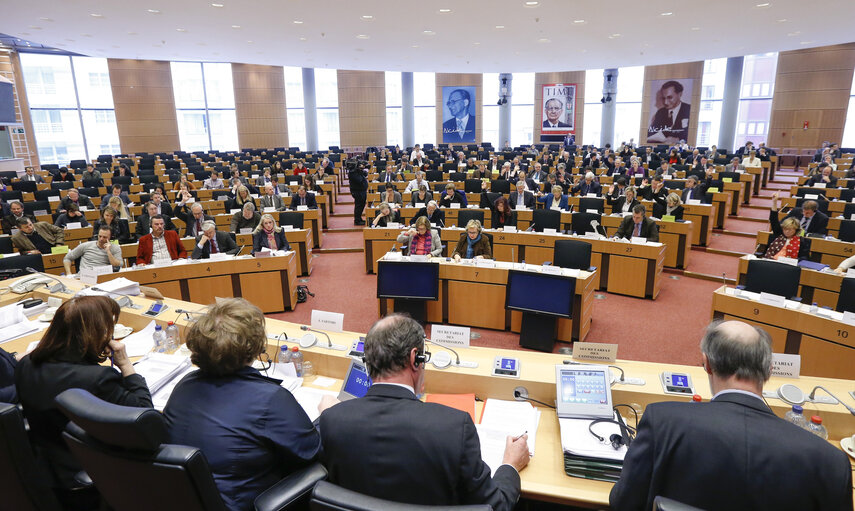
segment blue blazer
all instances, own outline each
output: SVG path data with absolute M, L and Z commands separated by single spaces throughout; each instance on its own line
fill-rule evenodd
M 263 231 L 259 231 L 253 234 L 253 253 L 258 252 L 263 248 L 270 248 L 267 235 Z M 286 238 L 284 230 L 280 230 L 279 232 L 274 232 L 274 236 L 277 246 L 277 250 L 290 250 L 290 246 Z
M 537 201 L 545 204 L 545 208 L 549 210 L 552 206 L 554 201 L 554 195 L 551 193 L 537 198 Z M 558 205 L 561 210 L 567 211 L 569 210 L 568 201 L 568 195 L 562 195 Z

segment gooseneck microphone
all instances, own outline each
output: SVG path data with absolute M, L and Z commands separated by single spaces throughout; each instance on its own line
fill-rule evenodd
M 445 344 L 426 338 L 425 337 L 425 341 L 430 343 L 441 347 L 446 349 L 451 352 L 455 355 L 455 359 L 451 365 L 456 367 L 477 368 L 479 363 L 475 362 L 461 362 L 458 352 Z
M 327 339 L 329 343 L 325 346 L 319 345 L 317 346 L 340 351 L 345 351 L 348 347 L 341 345 L 333 344 L 330 338 L 326 332 L 319 330 L 317 330 L 305 325 L 301 325 L 300 328 L 302 331 L 306 331 L 323 334 Z

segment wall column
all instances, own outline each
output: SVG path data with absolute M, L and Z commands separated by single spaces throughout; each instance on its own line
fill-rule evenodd
M 603 97 L 608 99 L 602 103 L 601 134 L 600 147 L 605 147 L 606 144 L 614 145 L 614 131 L 616 111 L 616 104 L 618 69 L 612 68 L 610 69 L 604 69 L 603 78 Z
M 510 138 L 512 95 L 512 83 L 513 77 L 511 73 L 500 73 L 498 77 L 499 81 L 499 85 L 500 97 L 504 97 L 508 100 L 499 106 L 499 146 L 495 149 L 500 150 L 510 143 Z
M 414 126 L 415 122 L 414 117 L 414 93 L 413 72 L 401 72 L 402 99 L 403 149 L 414 146 L 415 142 L 415 137 Z
M 719 135 L 718 142 L 718 147 L 722 147 L 730 151 L 735 151 L 737 147 L 735 145 L 735 136 L 744 60 L 743 56 L 727 58 L 727 61 Z
M 302 68 L 303 93 L 304 97 L 304 114 L 307 146 L 306 151 L 313 152 L 318 150 L 318 128 L 316 104 L 315 76 L 313 68 Z

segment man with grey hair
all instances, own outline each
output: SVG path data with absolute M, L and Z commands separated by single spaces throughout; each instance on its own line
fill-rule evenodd
M 588 171 L 585 175 L 583 180 L 578 183 L 571 189 L 571 193 L 576 194 L 577 192 L 580 196 L 584 197 L 590 194 L 600 195 L 601 191 L 601 186 L 595 178 L 594 172 Z
M 714 398 L 708 403 L 666 402 L 649 404 L 639 424 L 638 433 L 626 454 L 620 479 L 611 491 L 610 504 L 613 510 L 651 509 L 653 500 L 658 495 L 707 510 L 853 510 L 852 469 L 845 454 L 806 430 L 775 416 L 762 397 L 762 389 L 771 372 L 771 338 L 764 330 L 740 321 L 715 322 L 709 326 L 701 342 L 702 363 Z
M 246 202 L 240 211 L 236 212 L 232 217 L 230 224 L 230 232 L 240 234 L 242 229 L 250 229 L 249 233 L 256 228 L 260 221 L 260 214 L 256 212 L 254 204 L 250 202 Z
M 426 181 L 424 179 L 425 175 L 423 171 L 419 170 L 420 171 L 416 171 L 414 179 L 410 181 L 405 189 L 405 192 L 414 192 L 418 191 L 421 184 L 426 184 Z
M 212 216 L 204 214 L 203 206 L 197 202 L 193 202 L 190 206 L 182 205 L 176 209 L 176 216 L 185 223 L 184 237 L 194 237 L 202 231 L 202 223 L 207 220 L 215 220 Z
M 427 203 L 425 207 L 420 208 L 416 215 L 412 218 L 411 225 L 414 225 L 417 219 L 422 216 L 426 216 L 430 222 L 432 226 L 445 227 L 445 213 L 438 205 L 436 201 L 432 200 Z
M 239 249 L 229 233 L 217 231 L 215 221 L 207 220 L 202 223 L 202 232 L 196 238 L 196 244 L 191 255 L 191 259 L 207 259 L 213 254 L 223 253 L 228 254 L 235 254 Z
M 330 481 L 346 488 L 375 497 L 403 503 L 436 506 L 472 504 L 488 504 L 498 511 L 513 509 L 521 491 L 519 473 L 529 462 L 527 435 L 516 438 L 507 436 L 502 464 L 491 479 L 490 468 L 482 461 L 478 434 L 469 414 L 449 407 L 420 401 L 416 396 L 424 391 L 425 364 L 431 357 L 425 350 L 425 331 L 416 321 L 406 316 L 394 314 L 381 319 L 372 326 L 365 339 L 365 361 L 373 383 L 364 397 L 334 405 L 321 414 L 319 427 L 324 448 L 323 461 L 329 472 Z

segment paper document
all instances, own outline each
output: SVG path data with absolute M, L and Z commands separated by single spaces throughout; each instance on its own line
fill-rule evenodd
M 560 434 L 563 452 L 577 456 L 613 460 L 623 460 L 627 450 L 626 446 L 621 446 L 620 449 L 615 450 L 610 443 L 602 443 L 590 433 L 589 429 L 592 419 L 579 419 L 559 418 Z M 594 426 L 596 433 L 607 440 L 613 434 L 621 434 L 619 426 L 611 423 L 601 423 Z
M 99 290 L 106 292 L 112 295 L 130 295 L 135 296 L 140 294 L 139 283 L 135 282 L 123 277 L 122 277 L 101 283 L 96 286 Z
M 18 338 L 36 331 L 40 330 L 40 324 L 37 322 L 32 322 L 27 319 L 24 313 L 23 307 L 16 304 L 0 307 L 0 343 L 4 343 Z
M 318 407 L 324 394 L 334 397 L 338 397 L 338 392 L 331 391 L 302 386 L 291 392 L 297 401 L 306 413 L 311 421 L 316 420 L 320 414 Z
M 146 357 L 134 364 L 134 368 L 137 373 L 145 378 L 148 387 L 151 393 L 155 393 L 163 387 L 176 376 L 187 368 L 191 366 L 190 358 L 178 354 L 150 353 Z
M 482 460 L 490 467 L 491 472 L 491 476 L 495 475 L 496 470 L 502 463 L 506 442 L 507 433 L 505 431 L 488 428 L 480 424 L 476 425 L 480 444 Z
M 121 340 L 125 345 L 128 357 L 136 357 L 145 355 L 151 351 L 154 346 L 153 335 L 155 331 L 156 321 L 151 321 L 145 328 L 128 336 Z
M 530 454 L 534 457 L 536 442 L 536 435 L 541 413 L 528 402 L 522 402 L 492 399 L 488 399 L 484 405 L 480 423 L 484 428 L 504 432 L 506 436 L 510 435 L 515 437 L 524 433 L 528 434 L 528 443 Z
M 166 405 L 174 389 L 186 375 L 198 369 L 191 365 L 184 368 L 181 372 L 177 374 L 156 392 L 152 392 L 152 397 L 153 407 L 157 410 L 162 412 Z

